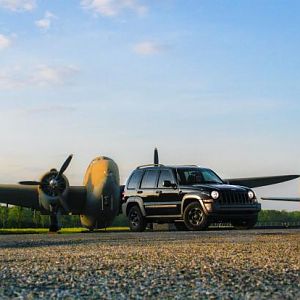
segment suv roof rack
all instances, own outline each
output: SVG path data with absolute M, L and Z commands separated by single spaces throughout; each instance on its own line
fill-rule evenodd
M 136 169 L 146 168 L 147 167 L 161 167 L 165 165 L 161 164 L 145 164 L 147 165 L 142 165 L 137 167 Z
M 194 164 L 190 165 L 175 165 L 175 167 L 200 167 L 197 165 L 192 165 Z

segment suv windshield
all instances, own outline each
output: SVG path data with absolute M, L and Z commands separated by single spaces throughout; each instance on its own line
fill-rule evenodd
M 208 183 L 223 184 L 223 182 L 213 171 L 209 169 L 195 168 L 178 168 L 177 171 L 178 176 L 179 184 L 184 185 L 203 184 Z

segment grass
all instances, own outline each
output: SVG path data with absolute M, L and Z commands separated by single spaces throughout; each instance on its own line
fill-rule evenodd
M 0 234 L 44 234 L 49 232 L 50 231 L 46 228 L 11 228 L 7 229 L 0 229 Z M 80 233 L 85 232 L 89 232 L 89 230 L 85 228 L 80 227 L 78 228 L 63 228 L 58 232 L 62 234 Z M 103 229 L 99 229 L 95 230 L 95 232 L 116 231 L 127 231 L 130 229 L 127 227 L 108 227 L 110 228 Z

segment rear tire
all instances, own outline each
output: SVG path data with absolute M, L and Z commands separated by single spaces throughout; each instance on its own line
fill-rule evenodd
M 199 202 L 193 202 L 189 204 L 188 204 L 184 211 L 183 217 L 185 226 L 186 226 L 188 230 L 194 231 L 205 230 L 208 226 L 208 219 L 203 210 L 202 207 Z
M 146 229 L 147 223 L 140 210 L 138 206 L 134 205 L 129 211 L 128 216 L 130 230 L 134 232 L 142 232 Z
M 254 227 L 257 222 L 257 217 L 254 218 L 241 220 L 232 220 L 231 223 L 234 228 L 238 230 L 242 230 L 249 229 L 255 228 Z

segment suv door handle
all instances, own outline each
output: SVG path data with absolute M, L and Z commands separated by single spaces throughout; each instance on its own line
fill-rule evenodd
M 144 192 L 142 191 L 137 191 L 138 194 L 142 194 Z

